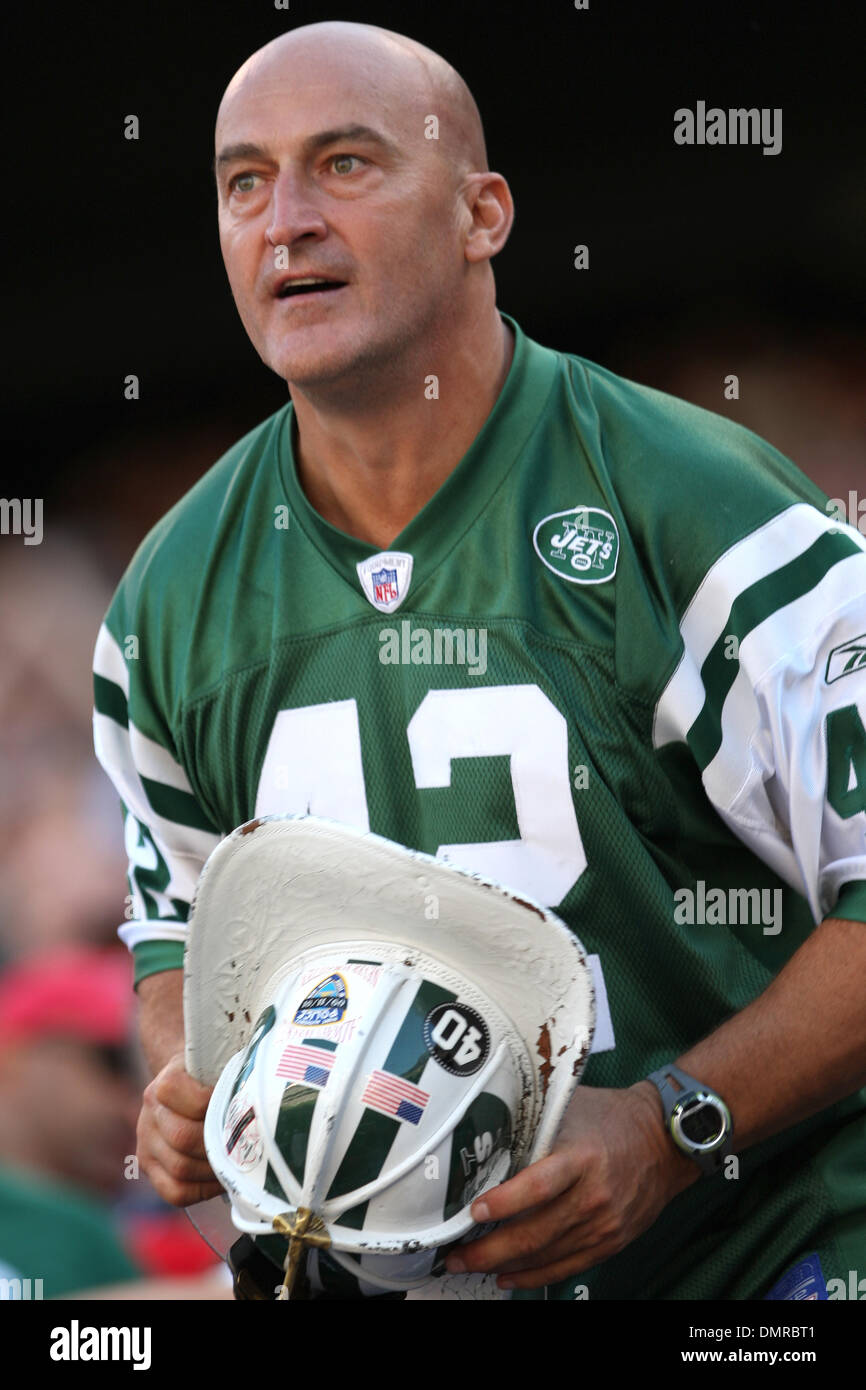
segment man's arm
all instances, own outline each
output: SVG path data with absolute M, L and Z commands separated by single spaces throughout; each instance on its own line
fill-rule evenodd
M 170 665 L 171 651 L 143 638 L 150 663 L 128 656 L 124 634 L 143 634 L 151 621 L 138 609 L 139 583 L 128 571 L 99 633 L 94 654 L 94 744 L 97 757 L 114 784 L 124 808 L 124 836 L 129 859 L 128 917 L 119 933 L 130 950 L 135 949 L 142 1046 L 154 1078 L 144 1092 L 138 1128 L 138 1154 L 141 1165 L 164 1200 L 181 1206 L 220 1192 L 205 1158 L 202 1123 L 210 1092 L 185 1073 L 181 969 L 186 917 L 202 866 L 221 837 L 197 803 L 167 720 L 154 695 L 153 671 Z M 142 547 L 135 563 L 144 563 L 145 551 Z
M 170 1204 L 184 1207 L 217 1195 L 222 1189 L 208 1164 L 204 1144 L 204 1118 L 211 1092 L 185 1072 L 182 990 L 183 971 L 169 969 L 147 977 L 137 986 L 140 1003 L 139 1023 L 143 1050 L 154 1077 L 144 1091 L 137 1132 L 137 1150 L 140 1164 L 159 1194 Z
M 180 968 L 151 975 L 140 981 L 137 990 L 139 1002 L 139 1028 L 142 1047 L 152 1076 L 160 1072 L 172 1057 L 184 1051 L 183 998 L 183 973 Z
M 865 923 L 830 917 L 820 924 L 758 999 L 683 1056 L 678 1065 L 719 1091 L 736 1113 L 735 1148 L 746 1148 L 802 1120 L 866 1085 L 866 927 Z
M 696 1164 L 677 1151 L 664 1126 L 660 1098 L 653 1084 L 644 1080 L 625 1090 L 578 1088 L 564 1119 L 553 1153 L 472 1204 L 477 1222 L 510 1220 L 508 1225 L 467 1246 L 446 1262 L 450 1271 L 497 1271 L 503 1287 L 532 1289 L 578 1274 L 619 1252 L 653 1223 L 671 1199 L 701 1176 Z M 866 1084 L 866 924 L 828 917 L 808 938 L 760 997 L 675 1061 L 683 1070 L 718 1090 L 732 1111 L 735 1148 L 736 1152 L 791 1126 Z

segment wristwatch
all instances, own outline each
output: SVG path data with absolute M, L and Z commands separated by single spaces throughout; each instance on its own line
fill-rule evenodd
M 705 1174 L 713 1174 L 721 1170 L 732 1149 L 733 1122 L 729 1109 L 719 1095 L 710 1088 L 671 1064 L 652 1073 L 648 1078 L 659 1090 L 664 1110 L 666 1127 L 678 1148 L 701 1167 Z

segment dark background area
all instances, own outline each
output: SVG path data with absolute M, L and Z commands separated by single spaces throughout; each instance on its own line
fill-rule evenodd
M 483 112 L 491 162 L 512 184 L 518 215 L 509 244 L 495 263 L 500 303 L 537 339 L 667 389 L 701 399 L 699 386 L 675 375 L 701 358 L 725 357 L 724 371 L 741 371 L 741 403 L 699 399 L 752 425 L 746 357 L 825 349 L 837 372 L 863 376 L 866 273 L 866 101 L 862 68 L 866 22 L 856 3 L 624 4 L 593 0 L 585 12 L 562 0 L 506 8 L 495 3 L 337 4 L 292 0 L 288 12 L 264 3 L 153 0 L 144 7 L 96 2 L 82 7 L 42 6 L 14 28 L 7 72 L 18 94 L 6 147 L 24 150 L 5 182 L 9 204 L 5 299 L 14 354 L 7 466 L 28 478 L 27 490 L 88 529 L 105 505 L 134 506 L 147 525 L 236 437 L 285 402 L 285 385 L 258 362 L 234 309 L 219 255 L 211 162 L 214 117 L 223 88 L 246 55 L 287 28 L 326 18 L 352 19 L 398 29 L 441 51 L 464 74 Z M 783 152 L 766 157 L 759 147 L 679 147 L 673 140 L 673 111 L 702 99 L 709 105 L 783 108 Z M 141 401 L 124 401 L 123 378 L 132 371 L 141 378 Z M 133 112 L 141 122 L 140 140 L 124 139 L 123 118 Z M 131 529 L 122 515 L 113 571 L 122 560 Z M 574 270 L 572 247 L 589 245 L 590 270 Z M 772 439 L 797 457 L 796 438 Z M 792 363 L 792 408 L 800 395 Z

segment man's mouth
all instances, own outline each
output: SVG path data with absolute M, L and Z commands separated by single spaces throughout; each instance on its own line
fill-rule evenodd
M 280 299 L 317 294 L 325 294 L 344 287 L 346 282 L 327 280 L 316 277 L 305 277 L 298 279 L 287 281 L 278 289 L 276 297 Z

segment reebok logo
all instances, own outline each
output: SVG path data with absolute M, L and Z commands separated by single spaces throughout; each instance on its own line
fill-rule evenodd
M 866 670 L 866 633 L 833 649 L 828 658 L 825 676 L 826 683 L 830 684 L 847 675 Z

